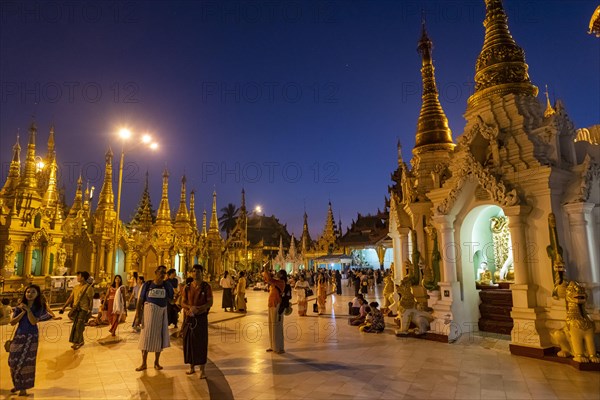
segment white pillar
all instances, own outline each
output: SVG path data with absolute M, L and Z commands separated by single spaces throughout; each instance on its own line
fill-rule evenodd
M 575 267 L 577 271 L 576 276 L 570 276 L 582 282 L 600 282 L 600 266 L 598 263 L 598 245 L 594 237 L 593 217 L 592 212 L 595 205 L 592 203 L 577 202 L 579 203 L 570 203 L 563 206 L 568 215 L 571 238 L 571 249 L 570 253 L 575 263 Z M 568 269 L 566 274 L 570 275 Z
M 519 346 L 544 348 L 550 345 L 548 335 L 540 335 L 544 330 L 544 315 L 536 306 L 536 285 L 530 283 L 529 275 L 530 262 L 528 258 L 526 238 L 526 218 L 531 210 L 529 206 L 516 205 L 502 208 L 508 219 L 508 224 L 510 232 L 514 266 L 514 283 L 510 286 L 512 294 L 513 306 L 511 313 L 513 320 L 513 328 L 511 332 L 511 339 L 512 345 Z
M 568 215 L 571 238 L 570 255 L 574 262 L 574 265 L 567 264 L 567 274 L 571 279 L 576 278 L 591 294 L 591 302 L 595 309 L 600 309 L 600 266 L 598 246 L 598 240 L 595 236 L 594 218 L 593 211 L 596 204 L 590 203 L 578 202 L 564 205 L 564 209 Z M 574 267 L 576 273 L 569 272 L 569 267 Z
M 529 261 L 527 258 L 527 247 L 525 233 L 525 218 L 528 214 L 530 210 L 530 207 L 516 205 L 518 206 L 506 207 L 503 209 L 505 214 L 508 218 L 508 224 L 510 232 L 514 267 L 514 283 L 518 285 L 527 285 L 529 282 Z
M 397 271 L 400 271 L 400 274 L 395 276 L 402 278 L 405 278 L 406 272 L 404 266 L 405 261 L 410 260 L 409 247 L 409 234 L 410 230 L 407 228 L 399 228 L 400 236 L 400 261 L 397 267 Z
M 394 233 L 392 237 L 393 253 L 393 259 L 394 269 L 392 272 L 394 275 L 394 277 L 401 277 L 401 245 L 400 236 L 396 233 Z
M 443 267 L 441 281 L 449 283 L 457 281 L 456 252 L 456 248 L 457 244 L 454 237 L 454 223 L 455 217 L 448 215 L 436 215 L 432 218 L 439 228 L 440 239 L 439 243 L 440 249 L 439 249 L 442 255 L 442 263 Z

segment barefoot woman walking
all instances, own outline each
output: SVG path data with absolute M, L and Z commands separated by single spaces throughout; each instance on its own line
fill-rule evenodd
M 141 318 L 143 322 L 139 342 L 139 348 L 142 352 L 142 363 L 135 371 L 141 371 L 147 369 L 147 358 L 148 352 L 155 352 L 155 357 L 154 368 L 160 370 L 163 368 L 159 363 L 160 354 L 163 349 L 170 346 L 167 311 L 167 303 L 173 301 L 174 291 L 170 283 L 165 281 L 166 273 L 167 270 L 165 266 L 160 266 L 155 270 L 155 280 L 146 282 L 141 290 L 140 296 L 137 307 L 138 320 L 143 313 Z
M 185 311 L 187 317 L 183 325 L 184 353 L 184 362 L 190 365 L 190 370 L 186 373 L 189 375 L 194 374 L 196 365 L 200 365 L 200 379 L 206 379 L 205 366 L 207 362 L 208 336 L 208 312 L 213 304 L 213 297 L 211 287 L 207 282 L 203 281 L 204 268 L 197 264 L 193 266 L 194 272 L 194 281 L 185 288 L 183 295 L 182 306 Z

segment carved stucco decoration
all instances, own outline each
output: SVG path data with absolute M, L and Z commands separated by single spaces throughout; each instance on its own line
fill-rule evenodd
M 553 123 L 560 135 L 565 135 L 569 137 L 575 137 L 576 135 L 575 127 L 573 123 L 566 112 L 565 108 L 561 100 L 557 100 L 555 108 L 555 112 L 554 116 Z
M 577 196 L 575 200 L 577 202 L 587 202 L 589 198 L 592 186 L 594 179 L 599 180 L 600 178 L 600 164 L 593 162 L 588 153 L 583 162 L 583 169 L 581 175 L 581 183 L 578 189 Z
M 30 242 L 34 244 L 40 244 L 42 241 L 42 239 L 46 241 L 49 245 L 53 243 L 53 237 L 51 234 L 47 233 L 45 229 L 43 228 L 34 233 L 30 238 Z
M 449 177 L 448 165 L 443 163 L 436 164 L 431 172 L 431 175 L 433 183 L 433 188 L 436 189 L 440 188 L 443 184 Z
M 392 192 L 390 200 L 390 217 L 394 219 L 398 228 L 403 227 L 411 227 L 412 225 L 410 219 L 410 217 L 406 214 L 402 208 L 401 203 L 398 198 L 397 194 Z
M 408 169 L 404 164 L 402 167 L 401 188 L 402 190 L 402 203 L 405 204 L 414 202 L 417 199 L 418 195 L 415 185 L 416 178 Z M 417 166 L 413 166 L 413 171 L 418 171 L 418 161 Z
M 475 137 L 478 133 L 485 139 L 491 143 L 494 141 L 498 140 L 499 134 L 500 132 L 498 127 L 490 125 L 485 123 L 480 115 L 477 116 L 477 121 L 470 130 L 466 132 L 458 138 L 458 146 L 462 148 L 468 148 Z
M 512 206 L 520 203 L 516 189 L 508 190 L 505 184 L 494 176 L 490 171 L 475 160 L 471 154 L 465 152 L 463 162 L 460 166 L 452 189 L 442 203 L 437 206 L 437 213 L 444 215 L 450 211 L 467 180 L 471 177 L 475 178 L 478 182 L 490 195 L 493 201 L 502 206 Z

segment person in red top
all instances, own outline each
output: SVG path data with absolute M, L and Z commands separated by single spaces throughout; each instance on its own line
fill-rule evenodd
M 279 306 L 287 281 L 287 274 L 285 270 L 278 271 L 276 275 L 273 277 L 266 267 L 263 269 L 263 277 L 266 283 L 270 285 L 268 301 L 269 336 L 270 340 L 270 346 L 267 350 L 267 352 L 274 352 L 278 354 L 284 353 L 283 319 L 283 315 L 278 312 Z
M 189 375 L 195 374 L 195 365 L 200 365 L 200 379 L 206 379 L 205 368 L 207 361 L 208 335 L 208 313 L 213 304 L 213 297 L 211 287 L 207 282 L 203 281 L 203 276 L 204 270 L 203 266 L 197 264 L 193 266 L 194 272 L 194 281 L 184 288 L 182 302 L 182 307 L 186 315 L 183 328 L 184 352 L 184 362 L 190 365 L 190 370 L 186 373 Z

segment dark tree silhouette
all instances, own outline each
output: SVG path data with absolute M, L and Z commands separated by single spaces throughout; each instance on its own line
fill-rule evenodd
M 233 229 L 235 228 L 239 210 L 233 203 L 229 203 L 227 206 L 222 208 L 221 211 L 222 215 L 219 217 L 220 227 L 222 231 L 226 232 L 228 238 Z

